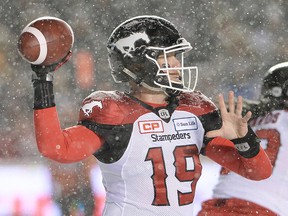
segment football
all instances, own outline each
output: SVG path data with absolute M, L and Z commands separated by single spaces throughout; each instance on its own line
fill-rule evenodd
M 71 50 L 73 46 L 74 42 L 74 35 L 73 31 L 71 27 L 68 23 L 61 19 L 55 17 L 45 16 L 34 20 L 25 27 L 20 34 L 17 45 L 19 54 L 21 55 L 23 59 L 32 64 L 37 65 L 43 65 L 47 66 L 52 64 L 57 63 L 63 59 Z

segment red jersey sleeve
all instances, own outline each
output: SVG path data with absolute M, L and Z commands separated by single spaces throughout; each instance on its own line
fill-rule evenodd
M 103 142 L 100 137 L 90 130 L 83 126 L 79 125 L 64 129 L 61 129 L 56 107 L 46 108 L 47 109 L 34 110 L 34 120 L 35 132 L 36 140 L 38 148 L 42 155 L 53 160 L 64 163 L 75 162 L 82 160 L 92 155 L 96 151 L 98 150 Z
M 207 144 L 206 149 L 206 156 L 210 158 L 219 164 L 228 169 L 246 178 L 253 180 L 262 180 L 267 178 L 271 175 L 272 171 L 272 166 L 270 161 L 267 155 L 264 150 L 260 146 L 260 152 L 255 156 L 251 158 L 245 158 L 240 155 L 234 145 L 231 141 L 220 137 L 216 137 Z

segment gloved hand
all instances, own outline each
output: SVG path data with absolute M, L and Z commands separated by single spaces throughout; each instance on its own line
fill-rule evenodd
M 34 109 L 43 109 L 55 106 L 55 102 L 53 90 L 53 73 L 57 70 L 69 60 L 72 54 L 71 50 L 60 62 L 48 66 L 38 65 L 34 65 L 30 64 L 32 69 L 35 73 L 32 74 L 32 79 L 34 91 Z
M 72 54 L 72 53 L 70 50 L 67 55 L 60 61 L 51 65 L 46 66 L 42 65 L 35 65 L 31 64 L 31 68 L 36 74 L 38 78 L 38 79 L 42 80 L 46 78 L 46 75 L 50 72 L 54 72 L 60 68 L 63 65 L 71 58 Z M 33 78 L 32 79 L 33 81 Z

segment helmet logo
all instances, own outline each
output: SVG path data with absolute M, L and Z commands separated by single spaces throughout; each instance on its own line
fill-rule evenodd
M 135 42 L 139 40 L 142 40 L 149 44 L 150 40 L 148 36 L 145 32 L 140 32 L 138 33 L 134 33 L 130 35 L 129 36 L 118 40 L 115 44 L 116 48 L 122 52 L 123 55 L 124 53 L 124 57 L 128 56 L 132 58 L 132 56 L 130 53 L 130 52 L 135 50 Z

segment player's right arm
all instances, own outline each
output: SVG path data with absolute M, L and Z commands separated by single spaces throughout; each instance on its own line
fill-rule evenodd
M 99 149 L 101 145 L 102 141 L 100 137 L 90 130 L 83 126 L 79 125 L 71 127 L 65 129 L 61 129 L 60 124 L 55 106 L 50 108 L 40 109 L 34 109 L 34 119 L 35 133 L 37 145 L 39 150 L 42 155 L 53 160 L 64 163 L 74 162 L 82 160 L 89 157 Z
M 35 73 L 32 79 L 34 91 L 34 121 L 36 141 L 39 150 L 42 155 L 53 160 L 64 163 L 74 162 L 82 160 L 90 156 L 98 150 L 104 141 L 100 137 L 90 130 L 83 126 L 79 125 L 64 129 L 61 128 L 55 103 L 53 91 L 53 72 L 47 72 L 49 71 L 53 71 L 60 66 L 55 65 L 52 67 L 44 67 L 32 65 L 32 69 Z M 62 61 L 67 61 L 67 58 Z

